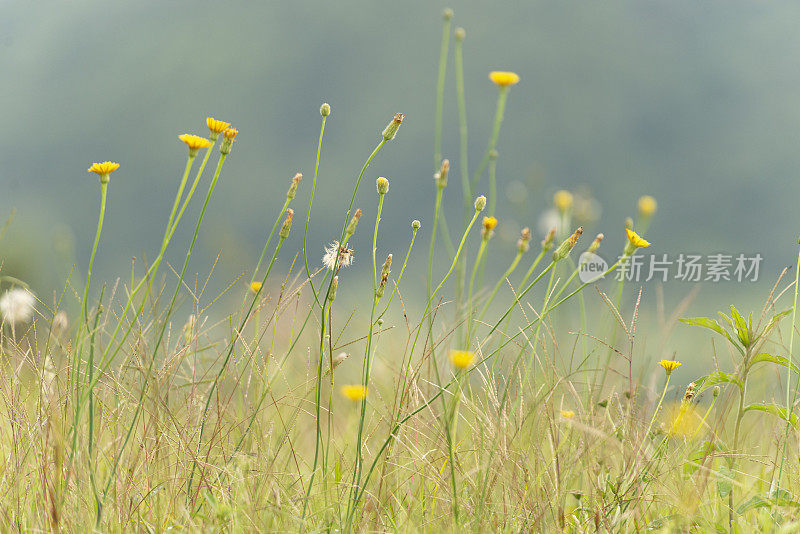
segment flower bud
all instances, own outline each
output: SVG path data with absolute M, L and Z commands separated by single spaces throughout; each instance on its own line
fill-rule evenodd
M 421 228 L 421 223 L 420 221 L 415 219 L 415 220 L 412 221 L 412 230 L 416 232 L 418 230 Z
M 712 392 L 713 398 L 717 398 L 719 395 L 721 391 L 721 390 L 720 386 L 715 386 Z
M 388 192 L 389 186 L 389 180 L 384 177 L 379 177 L 376 182 L 377 190 L 379 195 L 384 195 Z
M 625 228 L 630 229 L 634 228 L 633 227 L 633 219 L 630 217 L 626 217 L 624 224 Z
M 553 261 L 556 262 L 561 260 L 567 257 L 577 242 L 583 231 L 583 227 L 579 227 L 572 235 L 563 242 L 561 244 L 553 253 Z
M 434 174 L 434 178 L 436 186 L 441 189 L 445 188 L 447 186 L 450 163 L 448 159 L 444 159 L 441 164 L 440 170 Z
M 224 155 L 228 155 L 231 151 L 232 145 L 235 139 L 238 134 L 238 130 L 232 127 L 228 127 L 224 132 L 224 136 L 223 141 L 220 146 L 220 153 Z
M 529 250 L 529 243 L 531 239 L 531 230 L 527 227 L 522 229 L 520 237 L 517 243 L 517 247 L 518 253 L 523 254 Z
M 454 32 L 455 39 L 458 41 L 462 41 L 465 39 L 466 33 L 464 28 L 460 27 L 458 27 Z
M 331 283 L 328 294 L 328 300 L 332 303 L 335 299 L 337 294 L 338 286 L 338 276 L 334 276 Z
M 397 132 L 404 119 L 404 115 L 401 113 L 397 113 L 391 122 L 387 126 L 382 133 L 383 139 L 387 141 L 393 140 Z
M 448 21 L 452 19 L 454 15 L 453 9 L 449 8 L 445 8 L 443 12 L 443 18 Z
M 600 233 L 596 237 L 589 247 L 587 252 L 594 253 L 599 249 L 599 248 L 604 238 L 604 234 Z
M 362 215 L 361 209 L 359 207 L 356 211 L 346 229 L 346 233 L 345 242 L 355 233 L 359 220 Z
M 390 272 L 392 261 L 392 254 L 389 254 L 386 259 L 381 270 L 381 277 L 379 285 L 376 291 L 376 297 L 380 298 L 383 296 Z
M 545 238 L 541 243 L 543 252 L 548 252 L 553 246 L 556 233 L 556 229 L 554 226 L 548 233 Z
M 330 115 L 331 111 L 331 106 L 327 103 L 323 103 L 320 108 L 320 113 L 322 117 L 326 117 Z
M 485 196 L 481 195 L 481 196 L 477 197 L 474 204 L 475 210 L 478 212 L 482 211 L 485 207 L 487 201 Z
M 498 222 L 495 217 L 484 217 L 482 223 L 483 228 L 482 235 L 483 239 L 488 239 L 492 237 L 494 228 L 496 227 Z
M 296 173 L 292 180 L 292 182 L 287 193 L 287 199 L 293 199 L 296 195 L 299 184 L 302 179 L 302 173 Z
M 283 239 L 287 238 L 291 228 L 292 224 L 293 215 L 294 211 L 290 208 L 286 210 L 286 218 L 279 232 L 279 238 Z

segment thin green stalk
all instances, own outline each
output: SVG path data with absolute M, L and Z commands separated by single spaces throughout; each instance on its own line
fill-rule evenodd
M 263 248 L 260 256 L 252 275 L 251 280 L 251 284 L 256 281 L 256 277 L 259 270 L 264 257 L 273 237 L 276 230 L 281 221 L 281 217 L 286 211 L 292 199 L 287 198 L 284 203 L 279 213 L 282 214 L 275 221 L 267 240 Z
M 307 209 L 305 225 L 303 237 L 303 255 L 306 273 L 316 303 L 319 305 L 319 300 L 317 292 L 312 281 L 312 277 L 308 261 L 307 252 L 307 237 L 311 214 L 318 174 L 319 165 L 321 156 L 321 150 L 327 117 L 328 115 L 322 113 L 322 118 L 320 131 L 316 155 L 314 174 L 312 184 L 312 188 Z
M 434 170 L 438 167 L 442 158 L 442 128 L 443 110 L 444 92 L 449 44 L 451 20 L 453 15 L 452 10 L 445 10 L 443 16 L 443 22 L 437 85 L 435 121 L 434 132 Z
M 488 233 L 487 236 L 482 238 L 470 278 L 468 289 L 468 304 L 466 318 L 466 334 L 464 344 L 465 350 L 469 350 L 471 343 L 470 339 L 472 328 L 473 293 L 475 278 L 482 261 L 488 241 Z
M 403 276 L 403 274 L 410 256 L 411 251 L 414 244 L 417 232 L 420 227 L 412 226 L 412 234 L 411 241 L 407 250 L 403 264 L 399 273 L 393 289 L 382 312 L 378 316 L 378 320 L 382 318 L 388 310 L 389 307 L 397 291 Z
M 496 283 L 481 311 L 478 316 L 478 323 L 482 320 L 489 307 L 493 301 L 502 284 L 511 276 L 516 269 L 524 253 L 525 252 L 519 249 L 513 261 L 505 272 Z
M 469 179 L 468 160 L 468 137 L 467 114 L 464 83 L 463 50 L 463 42 L 465 35 L 463 28 L 457 28 L 455 32 L 454 60 L 455 66 L 457 103 L 458 111 L 460 148 L 459 153 L 464 209 L 464 222 L 469 219 L 473 194 Z M 457 320 L 461 314 L 462 298 L 466 273 L 466 265 L 464 261 L 458 263 L 455 284 L 455 312 Z
M 475 189 L 492 156 L 492 152 L 495 151 L 504 114 L 508 91 L 508 86 L 498 86 L 498 97 L 497 104 L 492 131 L 488 146 L 482 159 L 472 178 L 471 186 Z

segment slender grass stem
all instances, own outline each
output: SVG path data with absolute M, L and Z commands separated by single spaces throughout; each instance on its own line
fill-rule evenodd
M 324 133 L 327 119 L 327 115 L 322 115 L 322 118 L 318 143 L 315 162 L 315 169 L 312 183 L 312 187 L 307 210 L 303 238 L 303 255 L 306 274 L 317 305 L 320 305 L 318 294 L 313 284 L 311 272 L 309 266 L 307 254 L 307 237 L 315 191 L 316 187 Z
M 436 102 L 434 133 L 434 170 L 438 167 L 442 159 L 442 133 L 444 90 L 446 75 L 452 13 L 451 11 L 445 11 L 443 18 L 442 34 L 440 52 L 437 83 Z

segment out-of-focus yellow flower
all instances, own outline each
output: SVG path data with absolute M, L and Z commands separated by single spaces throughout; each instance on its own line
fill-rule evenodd
M 453 365 L 457 368 L 462 370 L 468 368 L 474 362 L 475 358 L 475 354 L 471 351 L 459 350 L 453 350 L 450 354 L 450 359 Z
M 211 146 L 212 142 L 206 138 L 199 136 L 191 134 L 182 134 L 177 137 L 188 146 L 190 150 L 198 150 L 202 148 L 206 148 Z
M 640 248 L 647 247 L 651 246 L 651 243 L 638 235 L 637 233 L 629 228 L 626 228 L 626 234 L 629 241 L 635 248 Z
M 645 195 L 640 197 L 638 201 L 638 205 L 639 215 L 644 218 L 648 218 L 652 216 L 657 210 L 657 202 L 654 197 L 649 195 Z
M 680 402 L 667 407 L 664 411 L 663 418 L 663 425 L 668 435 L 679 437 L 688 438 L 694 435 L 702 423 L 702 417 L 697 411 L 694 404 L 685 402 Z
M 355 402 L 360 401 L 366 398 L 367 394 L 367 388 L 362 385 L 343 385 L 340 390 L 343 396 L 351 401 Z
M 574 418 L 575 414 L 575 412 L 570 410 L 561 410 L 560 413 L 561 417 L 568 419 L 570 419 Z
M 683 364 L 678 361 L 666 360 L 662 360 L 657 363 L 663 368 L 668 375 L 678 367 Z
M 118 169 L 121 166 L 118 163 L 109 161 L 99 163 L 95 162 L 88 168 L 88 172 L 93 172 L 101 176 L 108 175 Z
M 574 198 L 572 193 L 568 191 L 564 190 L 558 190 L 554 195 L 553 199 L 554 205 L 559 211 L 563 213 L 569 210 L 573 205 Z
M 519 75 L 513 72 L 507 71 L 493 71 L 489 73 L 489 78 L 492 82 L 501 87 L 505 87 L 516 84 L 520 81 Z
M 488 231 L 492 231 L 497 225 L 498 221 L 495 217 L 491 216 L 489 217 L 484 217 L 482 222 L 484 230 Z
M 262 282 L 257 281 L 253 281 L 250 285 L 250 289 L 253 293 L 257 293 L 262 287 Z
M 230 123 L 219 120 L 212 117 L 207 117 L 206 121 L 209 129 L 212 133 L 217 135 L 225 131 L 230 125 Z

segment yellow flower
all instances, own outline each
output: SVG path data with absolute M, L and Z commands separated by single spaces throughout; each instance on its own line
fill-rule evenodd
M 554 194 L 553 201 L 555 206 L 559 211 L 563 213 L 567 211 L 572 207 L 573 203 L 573 195 L 569 191 L 563 190 L 559 190 Z
M 678 361 L 666 360 L 662 360 L 657 363 L 663 367 L 665 371 L 668 375 L 678 367 L 683 364 Z
M 341 387 L 341 394 L 348 399 L 354 402 L 360 401 L 366 398 L 367 394 L 367 388 L 362 385 L 345 385 Z
M 230 123 L 219 120 L 212 117 L 207 117 L 206 121 L 208 127 L 211 132 L 218 135 L 227 129 L 230 125 Z
M 224 130 L 224 136 L 228 139 L 232 140 L 235 139 L 238 133 L 238 129 L 231 127 L 229 127 Z
M 669 406 L 664 410 L 663 419 L 663 423 L 669 436 L 688 438 L 693 436 L 701 426 L 702 418 L 697 412 L 693 404 L 681 402 Z
M 501 87 L 505 87 L 516 84 L 520 81 L 520 76 L 513 72 L 503 71 L 493 71 L 489 73 L 489 78 L 492 82 Z
M 626 228 L 627 237 L 629 241 L 633 247 L 638 248 L 647 247 L 651 246 L 651 243 L 641 237 L 635 232 L 629 228 Z
M 262 282 L 257 281 L 253 281 L 250 285 L 250 289 L 253 293 L 257 293 L 262 287 Z
M 489 217 L 484 217 L 483 220 L 483 227 L 485 231 L 492 231 L 497 225 L 498 221 L 495 217 L 491 216 Z
M 183 134 L 178 136 L 180 140 L 184 142 L 188 146 L 190 150 L 198 150 L 201 148 L 206 148 L 212 145 L 211 141 L 203 137 L 191 134 Z
M 645 195 L 640 197 L 638 201 L 638 208 L 640 216 L 644 218 L 649 218 L 656 212 L 657 208 L 657 203 L 654 197 L 649 195 Z
M 570 419 L 574 418 L 575 414 L 575 412 L 570 410 L 562 410 L 561 409 L 560 414 L 563 418 Z
M 121 166 L 117 162 L 106 161 L 100 163 L 94 162 L 88 170 L 88 172 L 93 172 L 101 176 L 108 175 L 118 169 Z
M 465 369 L 469 367 L 473 362 L 475 358 L 475 354 L 471 351 L 457 350 L 453 350 L 450 354 L 450 359 L 452 363 L 456 368 L 461 369 Z

